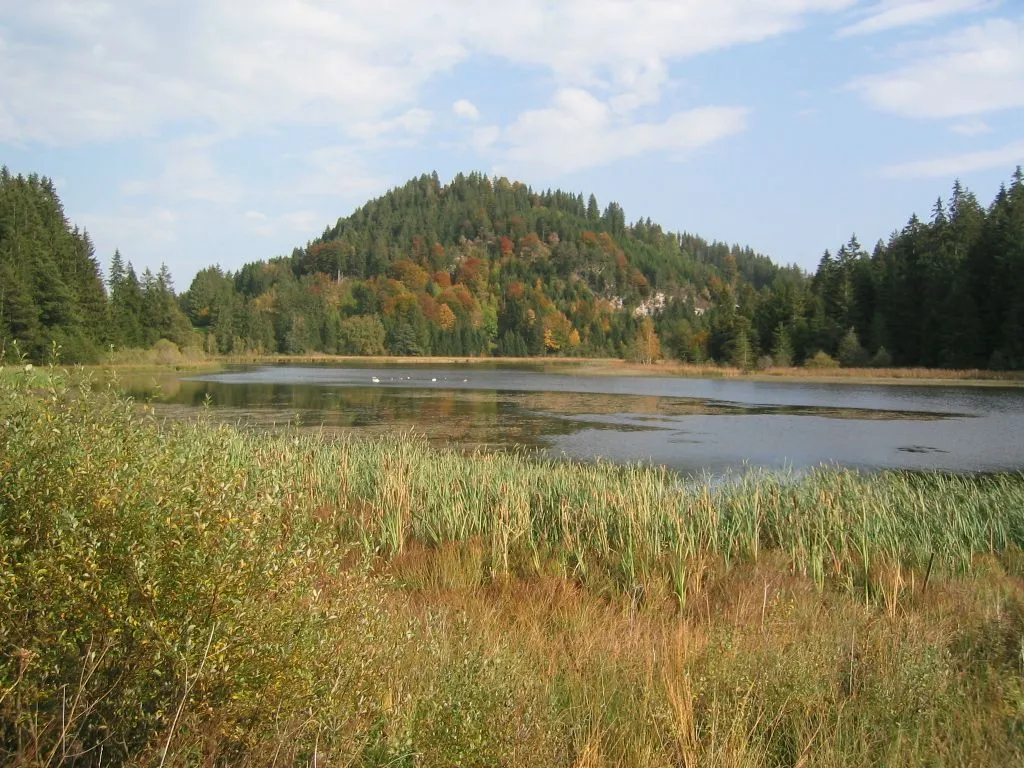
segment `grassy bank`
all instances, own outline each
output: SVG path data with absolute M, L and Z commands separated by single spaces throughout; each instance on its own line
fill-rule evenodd
M 534 357 L 530 358 L 468 357 L 356 357 L 317 354 L 289 356 L 238 356 L 211 358 L 206 364 L 224 363 L 239 364 L 338 364 L 432 366 L 469 365 L 519 365 L 536 367 L 548 372 L 580 375 L 661 376 L 696 378 L 741 378 L 753 380 L 844 383 L 853 384 L 890 384 L 1000 386 L 1024 386 L 1024 372 L 1002 371 L 913 368 L 829 368 L 775 367 L 764 370 L 746 371 L 733 367 L 710 364 L 699 365 L 666 360 L 647 365 L 612 358 Z
M 145 373 L 176 371 L 191 372 L 214 372 L 230 365 L 264 365 L 457 366 L 469 365 L 530 367 L 552 373 L 592 376 L 659 376 L 693 378 L 739 378 L 751 380 L 851 384 L 891 384 L 983 386 L 1024 386 L 1024 371 L 1006 371 L 912 368 L 775 367 L 753 371 L 716 364 L 692 364 L 663 359 L 652 364 L 643 364 L 613 358 L 543 357 L 510 358 L 504 357 L 450 357 L 344 356 L 319 353 L 306 355 L 210 355 L 196 349 L 181 349 L 164 339 L 151 349 L 125 349 L 108 353 L 101 364 L 85 366 L 86 370 L 107 376 L 110 372 Z
M 1024 755 L 1024 476 L 974 478 L 821 472 L 797 480 L 758 475 L 715 487 L 685 485 L 659 470 L 541 463 L 508 454 L 466 456 L 402 438 L 368 441 L 303 433 L 253 434 L 205 423 L 161 424 L 137 406 L 38 370 L 0 378 L 0 761 L 28 764 L 253 765 L 799 765 L 1018 764 Z

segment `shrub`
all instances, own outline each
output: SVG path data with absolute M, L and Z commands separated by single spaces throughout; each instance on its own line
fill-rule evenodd
M 892 367 L 893 363 L 892 355 L 888 352 L 884 346 L 880 346 L 872 358 L 870 362 L 871 367 L 878 368 L 888 368 Z
M 851 328 L 846 334 L 840 342 L 838 349 L 838 355 L 839 363 L 844 367 L 864 367 L 868 362 L 867 354 L 861 345 L 855 330 Z
M 173 342 L 167 339 L 159 339 L 152 348 L 153 358 L 158 365 L 174 365 L 182 362 L 182 355 L 177 345 Z
M 332 531 L 332 521 L 309 516 L 298 491 L 301 463 L 245 443 L 233 431 L 200 424 L 162 430 L 153 419 L 140 417 L 131 403 L 55 386 L 48 397 L 37 398 L 1 383 L 0 443 L 0 764 L 36 756 L 40 765 L 95 759 L 102 744 L 106 763 L 156 763 L 168 745 L 176 764 L 193 764 L 212 747 L 228 765 L 277 747 L 288 764 L 297 761 L 320 740 L 322 754 L 343 750 L 364 717 L 378 717 L 359 697 L 380 701 L 378 686 L 403 631 L 386 627 L 382 590 L 361 573 L 341 569 L 347 548 Z M 276 724 L 276 728 L 252 730 L 252 723 Z M 338 632 L 336 627 L 358 627 L 358 633 Z M 6 472 L 16 461 L 20 472 Z M 319 734 L 333 729 L 333 740 Z
M 804 366 L 808 368 L 826 369 L 839 367 L 839 362 L 823 351 L 819 350 L 804 362 Z

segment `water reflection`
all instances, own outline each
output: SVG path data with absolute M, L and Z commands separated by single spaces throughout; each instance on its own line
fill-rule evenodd
M 510 369 L 474 366 L 438 368 L 273 366 L 246 368 L 195 378 L 141 377 L 120 384 L 137 397 L 152 398 L 163 415 L 185 418 L 207 403 L 212 417 L 263 429 L 290 423 L 371 434 L 415 430 L 437 443 L 475 449 L 530 449 L 580 460 L 651 461 L 686 473 L 719 472 L 745 466 L 801 468 L 826 463 L 865 468 L 891 467 L 959 471 L 989 471 L 1024 468 L 1024 389 L 996 388 L 885 386 L 662 378 L 596 377 L 547 373 L 531 367 Z

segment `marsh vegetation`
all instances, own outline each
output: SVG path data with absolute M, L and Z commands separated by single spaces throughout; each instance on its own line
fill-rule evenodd
M 284 429 L 269 435 L 198 420 L 164 423 L 139 404 L 66 375 L 35 371 L 0 378 L 0 761 L 22 764 L 253 765 L 799 765 L 1018 764 L 1024 753 L 1024 475 L 958 476 L 823 470 L 796 477 L 757 473 L 714 485 L 685 482 L 658 468 L 545 462 L 515 454 L 465 453 L 440 449 L 414 437 L 362 438 Z

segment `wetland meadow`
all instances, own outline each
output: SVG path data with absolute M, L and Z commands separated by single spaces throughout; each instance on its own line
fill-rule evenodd
M 536 369 L 266 366 L 143 377 L 7 367 L 0 389 L 0 760 L 18 765 L 463 765 L 666 766 L 1013 765 L 1024 759 L 1024 488 L 1020 457 L 1021 389 L 894 387 L 725 380 L 554 376 Z

